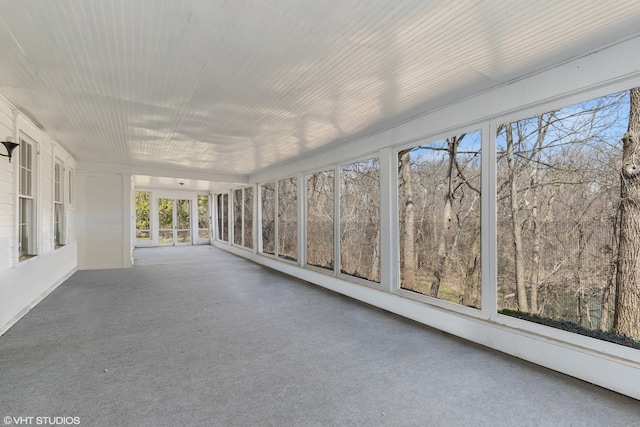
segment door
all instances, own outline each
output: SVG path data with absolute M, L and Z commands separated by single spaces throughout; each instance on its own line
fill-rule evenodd
M 175 209 L 176 215 L 175 219 L 176 229 L 174 244 L 181 244 L 179 245 L 191 244 L 191 209 L 190 200 L 175 200 Z
M 187 245 L 192 243 L 191 234 L 191 209 L 190 200 L 180 199 L 158 198 L 158 219 L 159 229 L 158 244 L 163 246 L 170 245 Z

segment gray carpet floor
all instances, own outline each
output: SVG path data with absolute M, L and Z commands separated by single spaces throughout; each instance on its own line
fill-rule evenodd
M 0 417 L 78 417 L 82 426 L 581 426 L 640 426 L 640 402 L 473 344 L 262 267 L 209 246 L 136 249 L 136 265 L 130 270 L 78 271 L 0 338 Z

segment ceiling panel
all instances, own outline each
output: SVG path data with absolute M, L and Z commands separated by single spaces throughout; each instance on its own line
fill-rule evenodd
M 637 35 L 640 30 L 640 3 L 636 0 L 578 0 L 446 1 L 424 0 L 373 1 L 355 0 L 108 0 L 35 0 L 27 1 L 0 0 L 0 92 L 82 161 L 116 163 L 143 167 L 244 177 L 268 167 L 346 141 L 550 67 Z

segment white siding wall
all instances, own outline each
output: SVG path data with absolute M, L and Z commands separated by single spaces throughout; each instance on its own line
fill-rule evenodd
M 63 162 L 65 168 L 75 168 L 75 160 L 60 146 L 20 113 L 4 100 L 0 98 L 0 137 L 3 141 L 8 135 L 17 139 L 18 135 L 27 137 L 34 142 L 35 161 L 34 166 L 34 198 L 36 209 L 36 256 L 19 262 L 17 247 L 17 215 L 18 147 L 13 153 L 14 157 L 11 164 L 6 157 L 0 157 L 0 334 L 4 333 L 18 319 L 52 290 L 74 272 L 77 267 L 77 247 L 75 235 L 75 213 L 68 210 L 67 229 L 73 231 L 66 236 L 67 245 L 58 249 L 53 248 L 53 153 Z M 5 155 L 5 149 L 1 146 L 0 151 Z
M 15 207 L 14 192 L 14 185 L 17 168 L 13 169 L 16 165 L 16 161 L 9 163 L 6 158 L 0 158 L 0 271 L 9 268 L 13 265 L 13 252 L 15 228 L 14 223 L 14 211 Z M 13 114 L 10 108 L 6 103 L 0 102 L 0 137 L 3 141 L 7 136 L 14 136 Z M 0 147 L 4 155 L 4 147 Z

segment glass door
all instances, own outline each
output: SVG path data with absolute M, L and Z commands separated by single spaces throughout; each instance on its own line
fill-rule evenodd
M 158 198 L 158 220 L 159 228 L 158 245 L 183 245 L 192 243 L 191 232 L 191 200 L 180 199 Z
M 159 233 L 158 244 L 161 245 L 174 245 L 174 199 L 158 198 Z
M 176 237 L 175 244 L 191 244 L 191 217 L 190 200 L 176 200 L 175 207 L 176 205 Z

